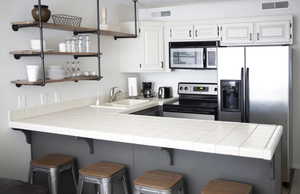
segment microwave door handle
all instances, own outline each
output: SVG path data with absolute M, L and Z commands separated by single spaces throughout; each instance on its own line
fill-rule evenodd
M 244 75 L 244 68 L 241 68 L 241 76 L 240 91 L 240 98 L 241 114 L 241 122 L 245 122 L 245 106 L 244 102 L 245 98 L 244 96 L 245 92 L 244 87 L 244 80 L 245 82 Z

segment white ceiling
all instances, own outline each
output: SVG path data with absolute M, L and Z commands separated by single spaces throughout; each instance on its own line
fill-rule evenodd
M 139 7 L 144 8 L 162 7 L 169 6 L 173 6 L 185 4 L 199 3 L 204 2 L 222 1 L 234 1 L 232 0 L 138 0 L 138 3 Z

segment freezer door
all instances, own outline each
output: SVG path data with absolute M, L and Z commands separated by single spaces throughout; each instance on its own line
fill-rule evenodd
M 241 107 L 239 111 L 235 110 L 231 111 L 222 109 L 222 102 L 224 102 L 222 98 L 222 90 L 223 88 L 221 87 L 222 83 L 226 83 L 227 82 L 231 83 L 230 81 L 235 82 L 233 81 L 239 80 L 240 82 L 240 86 L 243 87 L 243 80 L 245 69 L 245 48 L 243 47 L 233 47 L 229 48 L 219 48 L 218 51 L 218 78 L 219 90 L 218 94 L 219 112 L 219 119 L 225 121 L 235 121 L 240 122 L 242 119 L 243 105 L 243 101 L 241 97 L 240 102 Z M 241 94 L 242 95 L 243 90 L 244 89 L 240 88 Z
M 283 181 L 288 182 L 289 172 L 290 162 L 289 158 L 291 150 L 289 146 L 289 130 L 290 126 L 289 111 L 290 77 L 290 48 L 286 46 L 272 46 L 268 47 L 250 47 L 246 49 L 246 78 L 245 76 L 246 84 L 245 83 L 246 91 L 246 106 L 245 108 L 247 120 L 252 123 L 273 124 L 284 125 L 284 136 L 282 140 L 282 152 L 283 158 L 282 163 L 284 171 L 283 172 Z

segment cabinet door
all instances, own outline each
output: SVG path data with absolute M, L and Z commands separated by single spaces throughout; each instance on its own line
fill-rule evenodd
M 144 53 L 143 38 L 142 38 L 139 33 L 138 38 L 123 39 L 119 39 L 118 41 L 120 46 L 120 71 L 124 73 L 129 73 L 140 72 L 141 70 L 141 66 L 144 62 Z M 130 29 L 134 29 L 133 24 L 134 23 L 130 23 L 128 24 Z M 115 54 L 115 52 L 111 50 L 111 53 Z
M 171 27 L 170 28 L 170 37 L 171 41 L 179 41 L 192 40 L 194 37 L 193 29 L 193 25 L 176 25 Z
M 245 45 L 249 44 L 254 43 L 253 36 L 253 24 L 251 23 L 238 23 L 234 24 L 223 24 L 221 27 L 221 45 Z
M 219 40 L 219 29 L 218 25 L 195 25 L 194 30 L 194 39 L 197 40 L 206 41 L 215 40 Z
M 256 23 L 255 27 L 256 31 L 255 35 L 256 37 L 256 43 L 275 43 L 273 44 L 280 43 L 291 43 L 292 41 L 292 37 L 291 28 L 292 26 L 290 21 L 275 21 L 273 22 L 262 22 Z
M 141 29 L 142 31 L 142 35 L 144 43 L 144 62 L 141 67 L 142 69 L 140 70 L 145 71 L 163 71 L 164 69 L 164 49 L 163 26 L 159 25 L 160 26 L 146 26 Z

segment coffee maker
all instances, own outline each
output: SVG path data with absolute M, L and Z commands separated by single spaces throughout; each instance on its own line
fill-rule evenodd
M 152 82 L 143 82 L 142 85 L 142 93 L 145 99 L 146 98 L 152 98 L 153 96 L 153 91 L 152 86 L 153 86 Z

